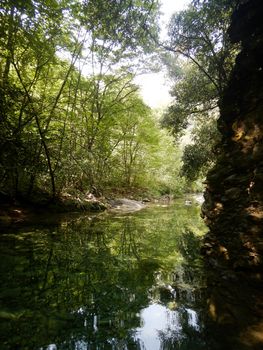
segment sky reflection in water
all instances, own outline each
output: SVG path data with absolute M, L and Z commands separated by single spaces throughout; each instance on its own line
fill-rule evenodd
M 108 349 L 117 350 L 202 349 L 202 295 L 201 291 L 204 286 L 200 267 L 199 250 L 200 237 L 206 231 L 199 216 L 199 209 L 197 205 L 187 206 L 182 201 L 168 207 L 154 207 L 133 214 L 112 216 L 106 214 L 93 218 L 81 217 L 76 220 L 67 219 L 55 225 L 27 227 L 16 231 L 6 231 L 1 237 L 1 245 L 0 252 L 2 289 L 1 287 L 0 335 L 3 340 L 2 350 L 20 349 L 27 350 L 101 350 Z

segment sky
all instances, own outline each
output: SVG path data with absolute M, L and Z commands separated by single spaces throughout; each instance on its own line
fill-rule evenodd
M 152 108 L 161 108 L 167 106 L 171 100 L 169 93 L 169 87 L 167 79 L 165 77 L 165 72 L 145 74 L 137 77 L 134 81 L 141 87 L 141 94 L 144 100 L 144 102 Z M 161 6 L 161 11 L 163 14 L 161 18 L 161 25 L 164 30 L 167 25 L 172 14 L 178 11 L 184 10 L 191 0 L 160 0 Z

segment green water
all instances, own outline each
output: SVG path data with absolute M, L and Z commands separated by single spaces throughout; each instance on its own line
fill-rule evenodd
M 206 229 L 200 217 L 199 208 L 196 204 L 186 206 L 183 200 L 168 206 L 154 206 L 132 214 L 105 213 L 94 216 L 63 217 L 56 223 L 51 219 L 30 227 L 10 228 L 0 234 L 1 246 L 0 250 L 1 272 L 1 298 L 0 325 L 1 349 L 42 350 L 74 349 L 80 350 L 129 349 L 153 350 L 186 349 L 205 349 L 204 324 L 202 310 L 204 302 L 203 291 L 205 287 L 199 250 L 200 240 Z

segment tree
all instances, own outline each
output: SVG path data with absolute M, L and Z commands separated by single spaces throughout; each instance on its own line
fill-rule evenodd
M 184 163 L 183 172 L 186 176 L 192 178 L 193 174 L 202 174 L 201 168 L 204 163 L 204 171 L 211 162 L 212 150 L 215 144 L 208 129 L 216 123 L 210 123 L 218 109 L 223 90 L 226 85 L 238 50 L 237 46 L 230 43 L 227 32 L 230 22 L 230 16 L 237 1 L 207 0 L 204 1 L 193 1 L 187 10 L 173 15 L 170 21 L 168 33 L 169 39 L 163 46 L 166 50 L 164 61 L 168 67 L 169 75 L 174 82 L 171 93 L 175 100 L 164 114 L 162 125 L 169 128 L 177 138 L 183 134 L 185 129 L 197 123 L 208 123 L 209 127 L 194 129 L 194 145 L 187 146 L 183 159 Z M 203 159 L 197 156 L 196 150 L 203 155 Z M 215 126 L 212 132 L 215 136 Z M 209 137 L 209 142 L 203 142 Z M 177 64 L 172 61 L 176 60 Z
M 181 63 L 181 69 L 178 78 L 175 83 L 170 92 L 171 96 L 175 99 L 165 112 L 162 121 L 162 125 L 170 130 L 177 139 L 183 134 L 186 128 L 196 120 L 202 120 L 204 121 L 209 119 L 209 114 L 216 111 L 218 107 L 217 99 L 218 99 L 216 92 L 211 83 L 194 64 L 188 63 Z M 175 79 L 175 75 L 173 75 L 173 79 Z
M 229 41 L 227 30 L 230 23 L 230 16 L 236 4 L 235 0 L 229 1 L 223 0 L 210 0 L 198 1 L 192 2 L 188 9 L 172 16 L 168 30 L 169 40 L 165 47 L 171 52 L 179 54 L 186 58 L 196 66 L 200 71 L 211 83 L 216 91 L 218 96 L 221 96 L 223 89 L 226 84 L 233 65 L 234 53 L 236 49 Z
M 196 125 L 192 132 L 192 143 L 186 145 L 183 152 L 182 161 L 183 163 L 181 171 L 183 176 L 185 176 L 190 182 L 198 180 L 200 178 L 204 178 L 207 172 L 212 166 L 214 163 L 215 153 L 214 145 L 218 143 L 220 139 L 220 137 L 216 127 L 216 119 L 211 117 L 206 123 L 200 122 Z
M 118 108 L 125 110 L 125 93 L 132 84 L 126 82 L 122 84 L 118 76 L 114 71 L 122 66 L 125 77 L 130 74 L 131 61 L 138 52 L 150 52 L 152 43 L 147 39 L 146 30 L 156 35 L 157 31 L 156 19 L 158 10 L 158 1 L 146 0 L 139 2 L 121 1 L 79 1 L 75 0 L 53 1 L 41 0 L 33 1 L 13 1 L 2 0 L 0 11 L 1 20 L 0 29 L 0 86 L 1 92 L 0 167 L 1 189 L 7 189 L 14 196 L 29 194 L 37 188 L 51 192 L 53 199 L 68 183 L 77 182 L 83 177 L 83 169 L 78 165 L 84 162 L 90 173 L 103 174 L 101 170 L 109 156 L 114 139 L 112 128 L 119 112 Z M 67 161 L 74 165 L 74 172 L 70 170 Z M 92 175 L 89 180 L 89 184 L 93 183 Z M 83 148 L 87 149 L 84 159 Z M 86 133 L 81 129 L 86 125 Z

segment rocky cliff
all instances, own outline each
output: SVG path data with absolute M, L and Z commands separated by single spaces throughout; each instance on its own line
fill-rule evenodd
M 229 33 L 233 42 L 241 41 L 242 50 L 237 58 L 235 67 L 229 84 L 221 101 L 221 115 L 218 121 L 218 127 L 222 135 L 222 140 L 218 148 L 220 154 L 216 165 L 208 175 L 205 196 L 206 201 L 203 207 L 203 214 L 210 229 L 210 233 L 207 238 L 210 243 L 213 235 L 223 244 L 217 253 L 233 267 L 256 268 L 262 264 L 263 243 L 262 239 L 263 221 L 263 20 L 263 2 L 259 0 L 245 1 L 234 14 L 232 24 Z
M 218 128 L 223 137 L 218 147 L 218 157 L 216 165 L 208 174 L 206 183 L 205 200 L 202 210 L 206 222 L 209 227 L 209 232 L 206 236 L 203 248 L 207 264 L 214 271 L 210 276 L 210 295 L 208 305 L 211 318 L 220 325 L 233 324 L 241 342 L 240 348 L 261 348 L 263 341 L 262 300 L 259 291 L 262 287 L 263 275 L 263 19 L 263 0 L 241 0 L 239 5 L 232 17 L 232 24 L 229 30 L 229 34 L 232 42 L 240 42 L 242 47 L 241 51 L 237 58 L 231 79 L 221 101 Z M 240 299 L 241 289 L 251 293 L 251 298 L 247 303 Z M 215 291 L 214 285 L 220 288 L 221 292 Z M 239 309 L 240 303 L 243 303 L 243 310 Z

